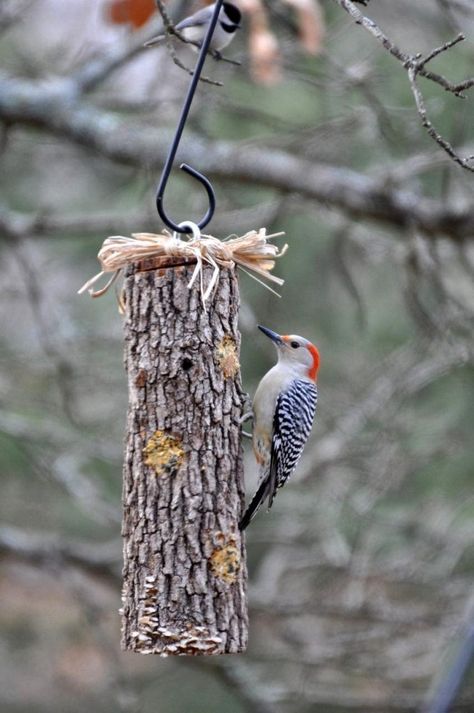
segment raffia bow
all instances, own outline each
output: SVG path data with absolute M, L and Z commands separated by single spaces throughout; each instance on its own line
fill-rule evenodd
M 271 274 L 276 258 L 283 256 L 289 246 L 285 245 L 281 249 L 267 241 L 285 233 L 266 234 L 266 229 L 253 230 L 240 237 L 230 237 L 223 241 L 208 235 L 203 235 L 199 238 L 185 241 L 173 237 L 166 231 L 159 235 L 148 233 L 134 233 L 132 237 L 112 236 L 105 240 L 97 256 L 103 270 L 85 283 L 78 292 L 82 295 L 86 290 L 94 299 L 106 293 L 122 271 L 127 265 L 153 258 L 181 258 L 196 261 L 196 266 L 188 286 L 190 289 L 199 277 L 203 304 L 209 298 L 218 282 L 221 268 L 228 268 L 236 264 L 248 274 L 273 292 L 275 291 L 260 280 L 257 275 L 281 286 L 285 281 Z M 213 267 L 213 274 L 208 285 L 204 289 L 203 267 L 205 263 Z M 92 287 L 107 273 L 114 273 L 103 288 L 96 290 Z

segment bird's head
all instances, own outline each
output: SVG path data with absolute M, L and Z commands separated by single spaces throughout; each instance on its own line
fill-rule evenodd
M 279 362 L 285 363 L 301 372 L 302 375 L 316 382 L 320 361 L 319 350 L 309 340 L 297 335 L 280 335 L 265 327 L 259 325 L 259 329 L 274 342 L 278 352 Z
M 242 17 L 240 9 L 232 3 L 224 2 L 222 7 L 222 11 L 224 16 L 223 23 L 225 23 L 227 31 L 234 31 L 240 28 L 241 24 Z

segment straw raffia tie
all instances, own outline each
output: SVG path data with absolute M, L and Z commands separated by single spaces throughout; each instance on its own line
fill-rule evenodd
M 284 245 L 282 249 L 268 242 L 271 239 L 283 235 L 283 232 L 266 235 L 266 228 L 257 231 L 253 230 L 240 237 L 229 237 L 224 242 L 212 236 L 206 235 L 186 241 L 173 237 L 166 231 L 159 235 L 148 233 L 134 233 L 132 237 L 112 236 L 105 240 L 98 254 L 102 270 L 81 287 L 79 295 L 86 291 L 95 299 L 106 293 L 126 266 L 148 259 L 170 257 L 196 260 L 196 266 L 187 288 L 192 287 L 197 279 L 200 279 L 201 296 L 204 305 L 218 283 L 221 268 L 231 268 L 236 264 L 248 274 L 273 292 L 270 287 L 258 279 L 258 275 L 281 286 L 285 281 L 271 274 L 276 258 L 281 257 L 286 251 L 288 246 Z M 206 289 L 203 284 L 203 264 L 210 264 L 213 268 L 213 275 Z M 114 273 L 102 289 L 94 290 L 93 286 L 105 273 Z

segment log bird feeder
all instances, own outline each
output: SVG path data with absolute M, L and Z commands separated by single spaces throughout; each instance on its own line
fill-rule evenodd
M 127 266 L 124 287 L 125 319 L 125 358 L 129 388 L 129 397 L 123 489 L 123 530 L 124 554 L 122 608 L 122 648 L 143 654 L 184 655 L 239 653 L 247 646 L 247 618 L 245 549 L 238 526 L 244 496 L 240 421 L 244 398 L 240 381 L 238 317 L 239 291 L 234 269 L 223 269 L 212 293 L 203 304 L 201 282 L 211 275 L 210 268 L 201 266 L 200 278 L 190 287 L 197 260 L 173 256 L 146 259 Z M 199 181 L 206 189 L 210 208 L 200 223 L 176 223 L 167 216 L 163 203 L 165 190 L 223 1 L 217 0 L 213 16 L 204 40 L 158 188 L 156 202 L 160 218 L 175 234 L 199 231 L 209 223 L 215 211 L 215 194 L 209 179 L 185 163 L 179 167 Z

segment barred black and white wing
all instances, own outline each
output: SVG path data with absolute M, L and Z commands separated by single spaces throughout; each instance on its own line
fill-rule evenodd
M 296 467 L 310 433 L 315 415 L 317 402 L 317 388 L 314 383 L 304 380 L 297 379 L 290 384 L 289 388 L 281 393 L 278 398 L 274 417 L 270 471 L 271 489 L 269 495 L 269 508 L 271 506 L 277 490 L 284 485 Z
M 268 474 L 262 481 L 255 495 L 245 513 L 240 524 L 241 531 L 248 525 L 264 501 L 268 498 L 268 508 L 272 506 L 277 490 L 285 484 L 298 463 L 311 430 L 316 410 L 317 400 L 317 388 L 314 383 L 301 379 L 294 379 L 285 391 L 281 392 L 277 400 L 274 415 L 270 467 Z

